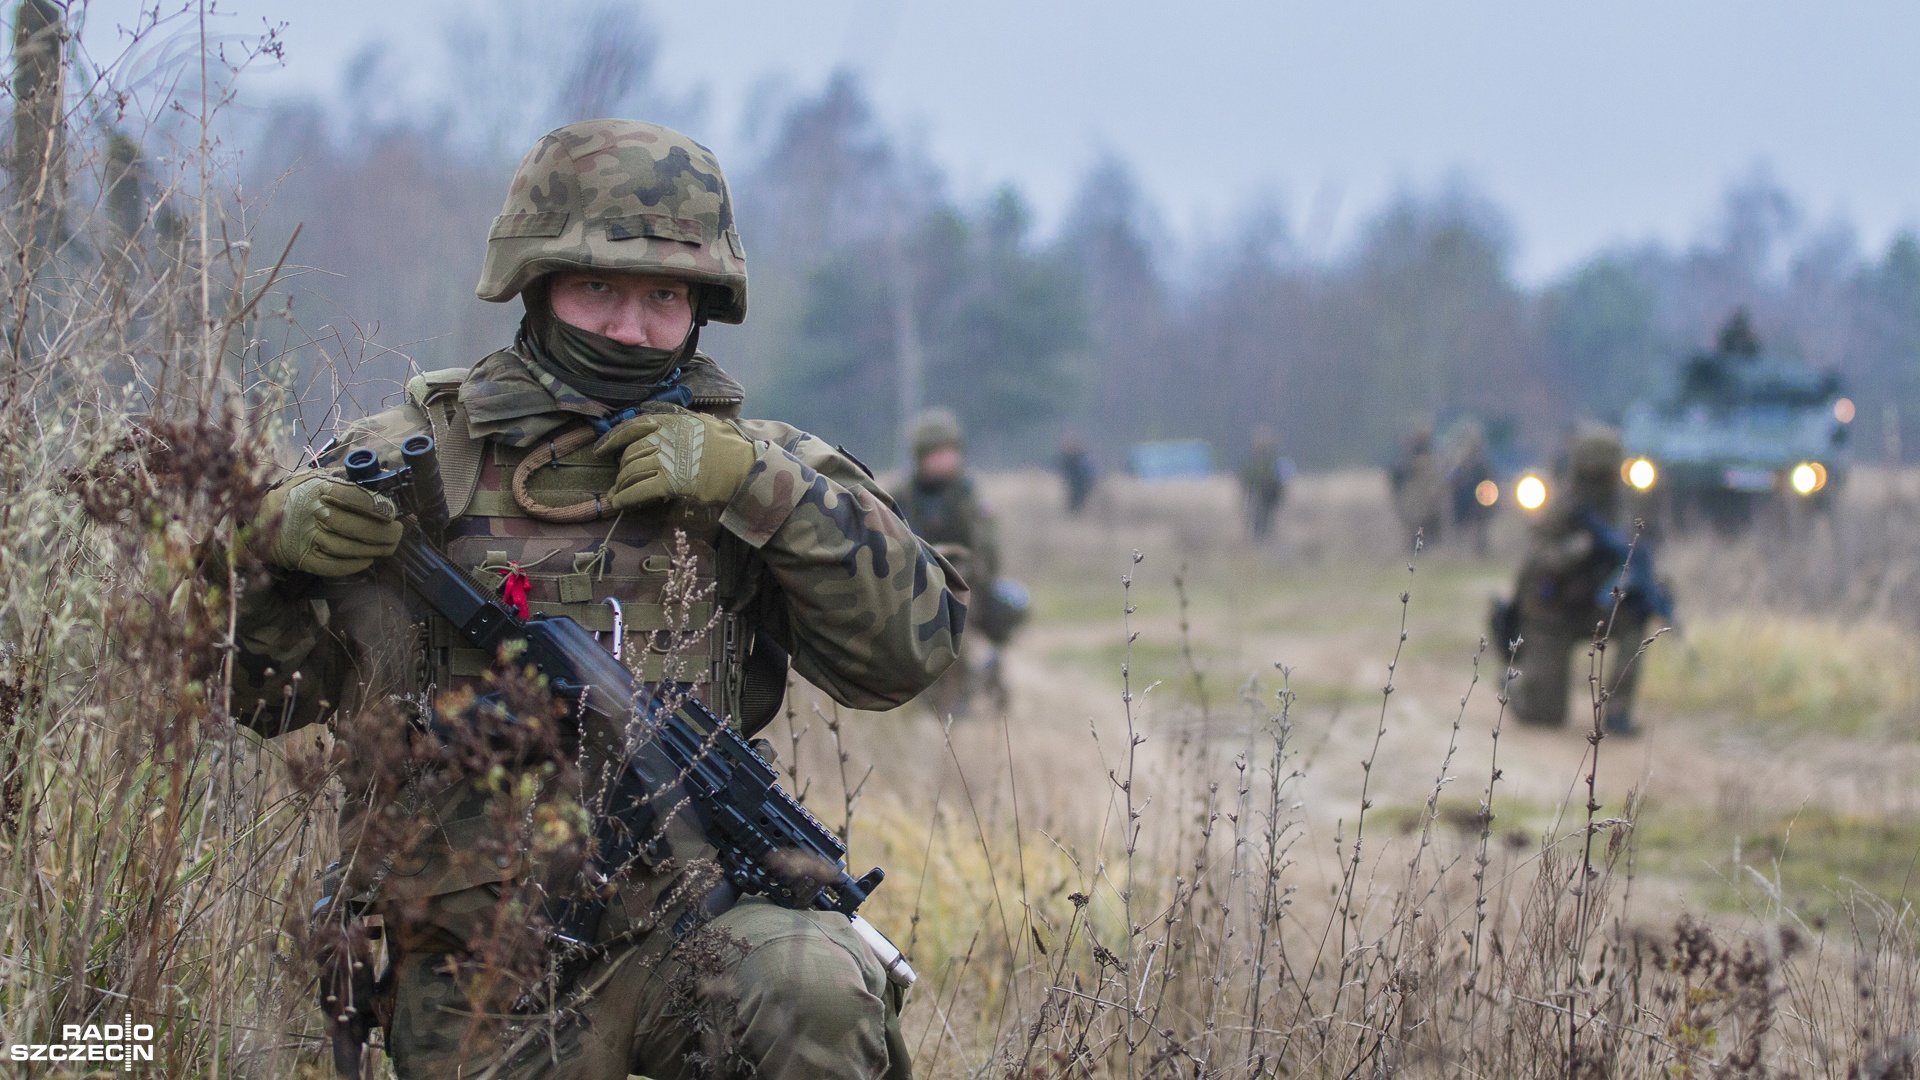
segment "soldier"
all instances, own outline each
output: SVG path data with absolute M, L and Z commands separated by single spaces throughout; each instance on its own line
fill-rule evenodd
M 1489 521 L 1493 512 L 1492 501 L 1482 501 L 1482 485 L 1494 482 L 1494 471 L 1487 453 L 1484 430 L 1478 421 L 1469 421 L 1461 429 L 1448 478 L 1453 527 L 1472 538 L 1475 554 L 1484 556 L 1487 551 Z
M 1522 566 L 1506 618 L 1496 613 L 1496 636 L 1509 646 L 1515 633 L 1523 641 L 1513 662 L 1522 674 L 1509 688 L 1511 709 L 1522 722 L 1553 726 L 1566 724 L 1572 656 L 1576 648 L 1591 645 L 1598 635 L 1607 640 L 1605 725 L 1608 732 L 1631 734 L 1633 696 L 1642 661 L 1637 655 L 1649 618 L 1673 619 L 1671 600 L 1653 575 L 1653 552 L 1616 524 L 1622 500 L 1622 450 L 1618 435 L 1605 427 L 1577 433 L 1567 457 L 1564 492 L 1556 494 L 1535 526 L 1530 551 Z
M 926 697 L 938 715 L 965 716 L 975 681 L 1001 700 L 1005 689 L 999 682 L 998 651 L 1009 639 L 1022 613 L 1003 611 L 996 521 L 977 495 L 966 466 L 964 433 L 956 415 L 948 409 L 936 407 L 925 411 L 914 422 L 909 439 L 913 460 L 911 475 L 894 484 L 901 512 L 916 533 L 954 563 L 966 580 L 975 584 L 972 627 L 986 643 L 966 646 L 967 651 Z
M 1417 531 L 1427 544 L 1438 543 L 1441 534 L 1444 491 L 1444 479 L 1440 462 L 1435 452 L 1432 428 L 1423 426 L 1411 433 L 1404 442 L 1390 472 L 1391 493 L 1396 513 L 1406 533 L 1410 536 Z
M 1271 431 L 1263 428 L 1255 430 L 1248 457 L 1240 472 L 1240 483 L 1250 535 L 1255 543 L 1263 542 L 1270 533 L 1274 518 L 1284 498 L 1285 481 L 1279 456 L 1277 440 Z
M 611 632 L 624 620 L 625 660 L 643 680 L 675 679 L 750 735 L 776 712 L 788 665 L 847 707 L 880 710 L 905 704 L 955 659 L 968 592 L 953 568 L 915 537 L 864 467 L 813 436 L 777 421 L 742 419 L 743 388 L 697 348 L 701 324 L 744 320 L 748 278 L 728 189 L 714 155 L 682 134 L 650 123 L 596 119 L 551 131 L 527 155 L 492 226 L 477 295 L 498 304 L 520 297 L 527 311 L 515 341 L 474 365 L 412 378 L 404 404 L 358 423 L 266 497 L 257 527 L 274 582 L 246 596 L 239 627 L 235 710 L 267 734 L 326 720 L 347 740 L 347 791 L 372 788 L 381 728 L 432 718 L 422 704 L 489 690 L 493 658 L 464 649 L 441 618 L 414 623 L 377 564 L 402 535 L 389 504 L 338 477 L 347 450 L 367 446 L 391 464 L 404 437 L 429 432 L 437 440 L 450 517 L 445 553 L 479 580 L 507 584 L 532 612 L 570 615 L 592 631 Z M 503 847 L 477 783 L 421 789 L 412 783 L 386 805 L 347 800 L 341 824 L 344 889 L 384 919 L 391 959 L 385 1042 L 400 1077 L 573 1077 L 680 1076 L 721 1062 L 767 1077 L 908 1077 L 911 1068 L 898 1026 L 899 997 L 845 916 L 744 899 L 683 942 L 669 931 L 698 898 L 687 890 L 700 839 L 675 835 L 665 858 L 643 860 L 618 883 L 589 966 L 546 1005 L 512 980 L 479 998 L 473 971 L 489 969 L 488 943 L 531 882 L 551 887 L 560 870 Z M 411 821 L 417 832 L 402 851 L 382 851 L 372 836 Z M 579 776 L 603 775 L 608 762 L 580 761 Z
M 1076 433 L 1068 432 L 1061 440 L 1057 464 L 1066 492 L 1066 509 L 1070 515 L 1078 515 L 1084 508 L 1097 480 L 1098 471 L 1092 456 Z

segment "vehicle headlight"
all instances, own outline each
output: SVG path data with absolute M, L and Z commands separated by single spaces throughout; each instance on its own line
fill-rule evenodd
M 1803 462 L 1792 469 L 1789 474 L 1789 482 L 1794 491 L 1804 496 L 1809 496 L 1824 488 L 1828 480 L 1828 472 L 1820 462 Z
M 1640 491 L 1648 491 L 1657 481 L 1657 469 L 1648 458 L 1639 457 L 1630 460 L 1622 466 L 1622 476 L 1626 483 L 1633 488 Z
M 1514 489 L 1515 500 L 1524 509 L 1530 511 L 1537 510 L 1544 505 L 1548 497 L 1547 484 L 1537 475 L 1529 474 L 1520 479 Z

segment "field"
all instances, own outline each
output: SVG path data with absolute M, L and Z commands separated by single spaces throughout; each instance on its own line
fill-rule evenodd
M 904 1017 L 920 1076 L 1910 1076 L 1920 1016 L 1920 944 L 1909 899 L 1920 842 L 1911 522 L 1920 475 L 1859 475 L 1836 518 L 1782 523 L 1746 541 L 1683 537 L 1662 555 L 1681 596 L 1682 626 L 1648 645 L 1640 737 L 1592 739 L 1588 707 L 1565 730 L 1535 730 L 1502 720 L 1501 667 L 1480 629 L 1523 544 L 1523 522 L 1502 518 L 1487 557 L 1400 538 L 1377 473 L 1313 475 L 1299 480 L 1269 545 L 1247 544 L 1225 482 L 1143 487 L 1114 479 L 1082 519 L 1066 519 L 1048 476 L 987 476 L 1012 571 L 1033 586 L 1034 618 L 1005 658 L 1011 705 L 946 721 L 914 706 L 885 716 L 843 713 L 803 686 L 769 732 L 795 791 L 851 837 L 854 862 L 890 872 L 867 909 L 923 973 Z M 0 971 L 0 1021 L 9 1044 L 133 1014 L 151 1021 L 162 1075 L 325 1075 L 308 921 L 331 840 L 343 751 L 312 731 L 266 743 L 231 724 L 222 707 L 233 596 L 256 584 L 232 540 L 252 511 L 267 449 L 218 406 L 188 400 L 138 421 L 104 394 L 47 411 L 7 446 L 16 496 L 0 512 L 0 611 L 8 628 L 0 680 L 7 783 L 0 795 L 0 919 L 10 944 Z
M 884 927 L 910 928 L 926 983 L 908 1022 L 937 1075 L 1053 1070 L 1061 1061 L 1160 1062 L 1147 1072 L 1412 1070 L 1423 1075 L 1740 1074 L 1842 1075 L 1915 1029 L 1911 978 L 1863 982 L 1876 956 L 1908 948 L 1920 815 L 1911 778 L 1920 759 L 1920 647 L 1910 615 L 1858 601 L 1874 530 L 1903 496 L 1885 475 L 1863 477 L 1836 521 L 1804 523 L 1796 536 L 1672 541 L 1664 569 L 1681 593 L 1682 627 L 1647 647 L 1640 736 L 1590 742 L 1590 708 L 1560 731 L 1501 722 L 1500 661 L 1480 640 L 1490 599 L 1508 588 L 1525 526 L 1502 518 L 1486 558 L 1443 544 L 1416 554 L 1391 517 L 1378 473 L 1309 476 L 1294 486 L 1276 538 L 1257 551 L 1243 539 L 1227 482 L 1146 487 L 1118 480 L 1079 521 L 1062 515 L 1052 481 L 1039 473 L 992 476 L 984 487 L 1002 519 L 1010 568 L 1033 587 L 1036 616 L 1005 660 L 1013 697 L 1004 717 L 985 709 L 945 727 L 926 715 L 846 719 L 847 776 L 866 779 L 854 817 L 855 852 L 895 874 L 875 904 Z M 1129 938 L 1138 964 L 1176 970 L 1155 991 L 1161 1036 L 1125 1032 L 1125 999 L 1106 998 L 1107 1044 L 1070 1030 L 1061 982 L 1141 993 L 1118 941 Z M 1254 984 L 1267 967 L 1288 972 L 1279 1015 L 1256 1022 Z M 1829 1025 L 1854 989 L 1879 1003 L 1839 1041 Z M 834 810 L 841 805 L 833 758 L 804 755 Z M 1725 970 L 1687 972 L 1688 947 L 1708 937 Z M 817 740 L 832 712 L 810 701 L 789 721 Z M 1764 969 L 1744 990 L 1727 982 L 1740 949 Z M 1485 966 L 1503 938 L 1547 948 Z M 1281 943 L 1253 941 L 1277 896 Z M 1859 566 L 1818 565 L 1845 541 Z M 1516 1026 L 1550 1036 L 1513 1045 Z

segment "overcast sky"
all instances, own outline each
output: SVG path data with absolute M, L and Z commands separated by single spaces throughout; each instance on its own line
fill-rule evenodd
M 1654 238 L 1681 243 L 1701 232 L 1727 184 L 1765 162 L 1817 221 L 1845 215 L 1870 248 L 1920 219 L 1920 62 L 1920 3 L 1901 0 L 1320 0 L 1308 2 L 1081 0 L 702 0 L 648 6 L 664 34 L 663 71 L 671 80 L 707 86 L 714 102 L 702 137 L 727 160 L 745 95 L 770 74 L 810 92 L 841 64 L 859 71 L 888 122 L 917 136 L 964 196 L 1012 179 L 1053 222 L 1089 163 L 1108 149 L 1130 160 L 1179 241 L 1217 230 L 1264 191 L 1279 197 L 1303 241 L 1336 244 L 1399 184 L 1429 188 L 1457 172 L 1512 215 L 1521 276 L 1538 282 L 1601 246 Z M 258 90 L 332 91 L 345 58 L 374 36 L 433 35 L 451 6 L 446 0 L 236 0 L 235 30 L 269 19 L 288 23 L 286 68 L 256 82 Z

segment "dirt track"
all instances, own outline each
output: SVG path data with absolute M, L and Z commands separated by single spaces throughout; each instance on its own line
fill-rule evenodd
M 1291 710 L 1308 775 L 1300 792 L 1311 848 L 1325 853 L 1354 815 L 1402 613 L 1399 594 L 1407 591 L 1407 635 L 1368 793 L 1377 811 L 1402 820 L 1432 792 L 1457 716 L 1461 724 L 1442 802 L 1474 806 L 1488 782 L 1499 660 L 1481 652 L 1478 680 L 1464 711 L 1489 597 L 1504 590 L 1522 542 L 1522 523 L 1503 519 L 1487 557 L 1442 547 L 1421 553 L 1412 574 L 1377 473 L 1359 472 L 1305 477 L 1295 484 L 1274 539 L 1257 551 L 1242 538 L 1229 481 L 1149 487 L 1113 481 L 1081 520 L 1064 517 L 1053 480 L 1038 472 L 988 477 L 983 488 L 1001 518 L 1007 568 L 1035 591 L 1036 616 L 1005 660 L 1014 702 L 1005 724 L 982 715 L 954 724 L 949 754 L 931 717 L 899 714 L 858 726 L 858 747 L 882 766 L 869 791 L 923 799 L 930 790 L 955 790 L 959 761 L 976 798 L 1003 808 L 1015 779 L 1022 813 L 1045 828 L 1070 830 L 1110 813 L 1115 789 L 1107 774 L 1124 756 L 1122 574 L 1133 572 L 1135 713 L 1147 788 L 1176 789 L 1200 745 L 1213 752 L 1214 771 L 1246 744 L 1250 723 L 1241 688 L 1258 675 L 1261 709 L 1271 709 L 1282 663 L 1299 698 Z M 1642 736 L 1603 741 L 1598 782 L 1603 817 L 1618 814 L 1629 792 L 1638 788 L 1684 833 L 1695 819 L 1740 824 L 1817 807 L 1842 815 L 1908 819 L 1920 814 L 1913 784 L 1920 744 L 1879 727 L 1852 737 L 1760 725 L 1724 708 L 1680 715 L 1649 704 L 1641 709 Z M 1508 721 L 1501 734 L 1496 809 L 1503 832 L 1536 838 L 1565 813 L 1569 824 L 1583 812 L 1589 722 L 1578 708 L 1568 730 L 1540 730 Z M 1716 878 L 1717 833 L 1675 854 L 1686 865 L 1656 891 L 1684 903 L 1688 866 Z M 1701 569 L 1679 583 L 1683 615 L 1724 605 Z M 1190 601 L 1185 635 L 1173 578 L 1183 569 Z M 1713 563 L 1716 553 L 1680 550 L 1682 568 Z M 1687 638 L 1675 635 L 1652 649 L 1688 649 Z

